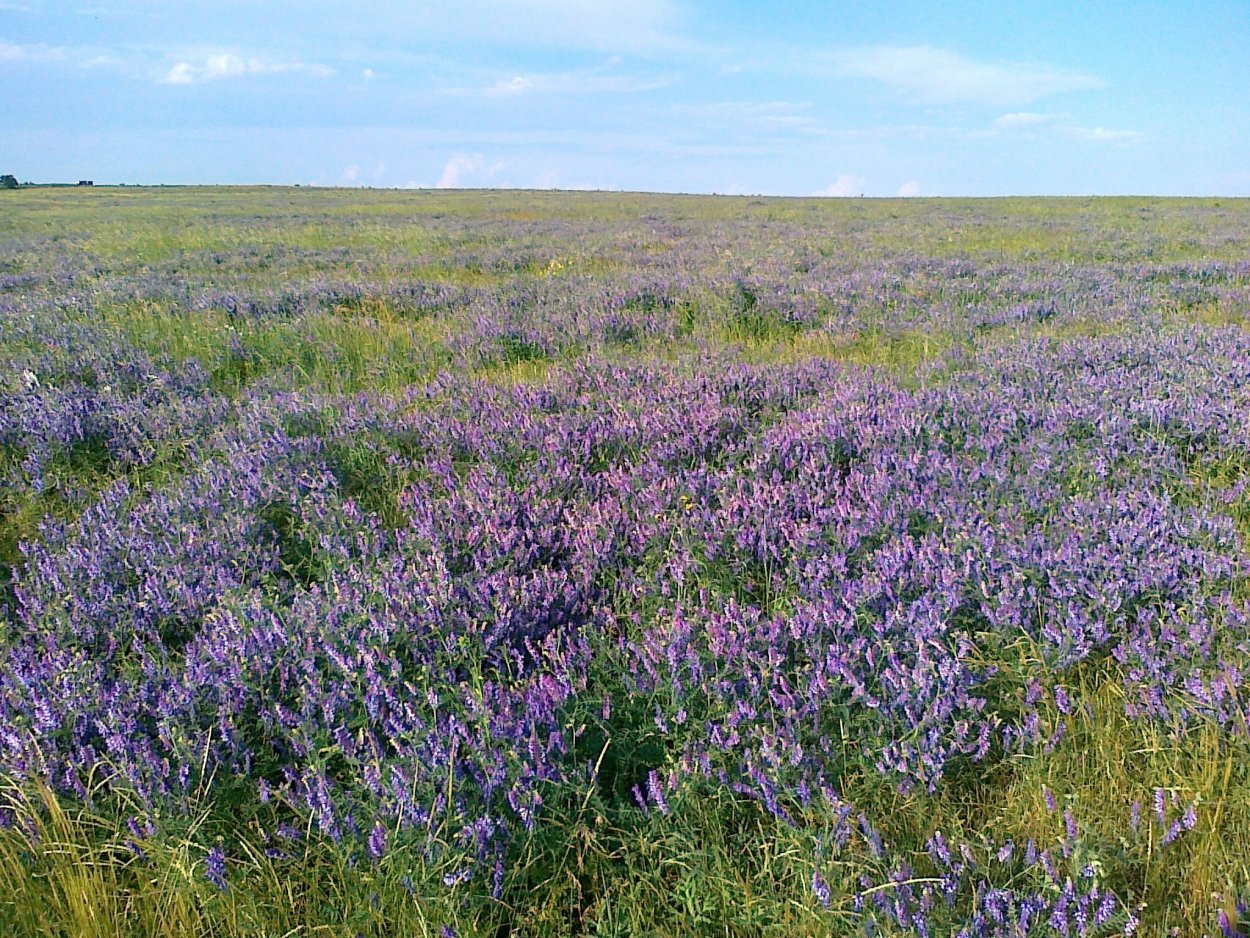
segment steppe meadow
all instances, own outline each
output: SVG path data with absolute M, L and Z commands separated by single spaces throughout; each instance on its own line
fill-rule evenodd
M 1181 936 L 1245 934 L 1250 871 L 1250 201 L 1230 199 L 784 199 L 483 191 L 450 193 L 276 188 L 32 189 L 0 193 L 0 925 L 3 935 L 572 935 Z

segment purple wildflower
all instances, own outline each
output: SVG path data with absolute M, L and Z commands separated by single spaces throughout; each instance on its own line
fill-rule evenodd
M 218 846 L 213 846 L 207 853 L 205 859 L 205 878 L 220 891 L 224 892 L 228 891 L 226 860 L 224 851 Z
M 831 901 L 831 890 L 829 886 L 818 871 L 814 870 L 812 874 L 811 886 L 813 893 L 821 905 L 826 908 L 830 907 Z
M 368 839 L 367 848 L 369 856 L 374 859 L 379 859 L 386 853 L 387 840 L 386 829 L 379 823 L 375 823 L 371 831 Z

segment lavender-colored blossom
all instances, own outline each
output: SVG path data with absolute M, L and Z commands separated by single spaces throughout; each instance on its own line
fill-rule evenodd
M 225 892 L 228 888 L 225 852 L 219 847 L 213 847 L 207 853 L 205 859 L 205 878 L 220 891 Z
M 828 908 L 831 903 L 831 889 L 827 883 L 821 875 L 819 871 L 814 870 L 812 874 L 811 887 L 813 893 L 817 900 L 823 907 Z
M 380 823 L 374 825 L 367 841 L 367 847 L 369 856 L 375 859 L 381 858 L 386 852 L 387 841 L 386 830 Z

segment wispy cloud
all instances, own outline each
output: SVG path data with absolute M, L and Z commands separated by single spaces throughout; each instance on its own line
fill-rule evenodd
M 1002 115 L 993 122 L 992 128 L 998 130 L 1009 130 L 1033 127 L 1054 122 L 1059 119 L 1059 115 L 1033 112 L 1016 112 Z
M 1135 130 L 1082 126 L 1074 123 L 1069 115 L 1048 113 L 1017 112 L 1003 115 L 993 121 L 988 130 L 974 133 L 973 136 L 1023 135 L 1032 138 L 1042 135 L 1053 138 L 1059 137 L 1088 142 L 1121 142 L 1141 139 L 1144 135 Z
M 897 196 L 908 198 L 913 197 L 917 197 L 921 195 L 921 186 L 917 180 L 910 180 L 901 184 L 897 191 Z
M 1065 132 L 1077 139 L 1092 142 L 1122 142 L 1142 139 L 1144 135 L 1137 131 L 1126 129 L 1117 129 L 1101 127 L 1090 128 L 1073 126 L 1065 128 Z
M 39 63 L 71 61 L 74 57 L 74 50 L 65 47 L 51 46 L 44 44 L 19 44 L 0 41 L 0 62 L 11 63 Z
M 191 61 L 178 61 L 162 74 L 160 82 L 173 85 L 189 85 L 250 75 L 289 73 L 302 73 L 315 76 L 326 77 L 334 74 L 334 69 L 327 66 L 297 62 L 272 62 L 256 57 L 245 57 L 232 53 L 216 53 Z
M 592 72 L 581 73 L 523 74 L 500 80 L 482 89 L 481 93 L 488 97 L 501 98 L 532 94 L 561 94 L 565 95 L 607 93 L 636 93 L 660 89 L 674 84 L 675 79 L 667 77 L 642 78 L 616 74 L 603 74 Z M 466 89 L 453 89 L 454 93 L 464 93 Z
M 46 64 L 85 68 L 122 66 L 125 62 L 116 53 L 98 48 L 79 46 L 53 46 L 42 43 L 22 44 L 0 41 L 0 63 L 37 65 Z
M 1021 105 L 1058 93 L 1104 88 L 1107 82 L 1095 75 L 1042 64 L 976 62 L 951 51 L 927 46 L 877 46 L 844 50 L 834 56 L 835 67 L 842 75 L 877 80 L 898 90 L 916 102 L 937 104 L 974 103 L 1001 106 Z
M 813 104 L 806 102 L 772 101 L 718 101 L 698 104 L 679 104 L 672 107 L 673 112 L 683 117 L 719 126 L 758 128 L 777 130 L 812 128 L 820 123 L 811 113 Z
M 152 60 L 152 51 L 133 48 L 106 49 L 83 46 L 54 46 L 41 43 L 24 45 L 0 40 L 0 64 L 36 65 L 41 64 L 84 69 L 104 67 L 115 69 L 131 77 L 144 80 L 153 78 L 166 85 L 189 85 L 249 75 L 296 73 L 324 77 L 336 74 L 334 69 L 324 65 L 290 61 L 276 61 L 254 56 L 247 57 L 231 52 L 212 53 L 195 56 L 167 56 L 166 63 L 173 59 L 173 64 L 159 65 Z

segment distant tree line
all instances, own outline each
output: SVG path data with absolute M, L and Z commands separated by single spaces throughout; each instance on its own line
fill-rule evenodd
M 55 187 L 78 186 L 94 186 L 94 180 L 79 180 L 75 182 L 46 182 L 42 183 L 30 181 L 20 182 L 14 174 L 2 174 L 0 178 L 0 190 L 33 187 Z

